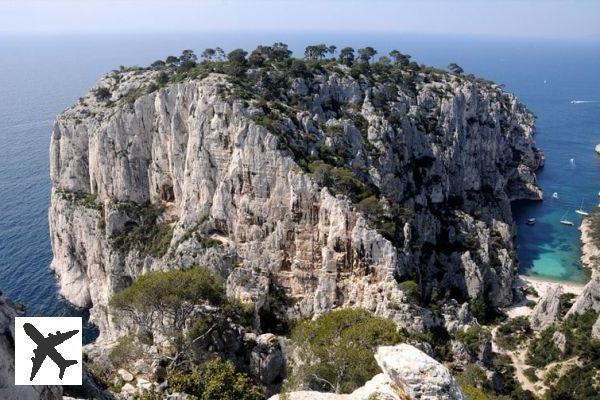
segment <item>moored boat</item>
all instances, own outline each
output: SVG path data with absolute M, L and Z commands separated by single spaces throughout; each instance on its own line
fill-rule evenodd
M 573 226 L 575 225 L 574 222 L 571 221 L 566 218 L 566 217 L 568 213 L 568 209 L 563 216 L 560 221 L 561 224 L 569 226 Z
M 587 216 L 590 214 L 584 210 L 583 209 L 583 198 L 582 201 L 581 205 L 579 209 L 575 210 L 576 213 L 583 216 Z

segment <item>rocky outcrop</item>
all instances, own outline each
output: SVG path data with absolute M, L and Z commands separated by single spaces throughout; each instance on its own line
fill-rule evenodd
M 541 199 L 534 172 L 544 160 L 533 144 L 534 116 L 510 94 L 503 92 L 499 86 L 458 76 L 422 71 L 414 74 L 414 85 L 354 76 L 342 65 L 331 71 L 320 70 L 303 77 L 288 77 L 280 95 L 287 100 L 268 104 L 236 98 L 236 87 L 227 76 L 217 74 L 168 86 L 136 98 L 129 95 L 154 81 L 157 71 L 118 72 L 102 78 L 97 87 L 110 88 L 110 102 L 91 93 L 57 118 L 52 131 L 50 161 L 53 190 L 49 217 L 54 257 L 51 265 L 58 276 L 63 296 L 78 306 L 91 307 L 91 320 L 100 327 L 101 341 L 119 333 L 108 313 L 108 300 L 115 291 L 125 287 L 146 271 L 204 264 L 228 276 L 227 293 L 261 308 L 276 287 L 290 299 L 286 312 L 293 317 L 311 317 L 339 307 L 361 307 L 416 330 L 432 321 L 430 313 L 415 305 L 397 282 L 410 279 L 420 281 L 424 298 L 435 290 L 438 297 L 483 297 L 496 306 L 511 304 L 516 271 L 510 201 L 521 198 Z M 148 221 L 157 245 L 146 249 L 129 243 Z M 334 160 L 330 171 L 317 161 Z M 375 195 L 357 201 L 357 192 Z
M 592 337 L 597 340 L 600 340 L 600 315 L 597 320 L 593 326 L 592 325 L 592 329 L 591 333 Z
M 555 344 L 562 354 L 565 354 L 567 346 L 567 341 L 566 337 L 563 332 L 558 331 L 553 332 L 552 341 Z
M 258 336 L 255 342 L 256 344 L 250 353 L 250 357 L 249 366 L 250 374 L 256 381 L 261 383 L 263 390 L 267 393 L 277 393 L 281 387 L 284 379 L 287 375 L 287 366 L 285 357 L 278 337 L 272 334 L 264 334 Z
M 15 317 L 20 316 L 13 303 L 0 292 L 0 399 L 7 400 L 57 400 L 62 398 L 62 388 L 59 386 L 18 386 L 14 385 L 14 345 L 15 331 L 14 321 Z
M 458 385 L 446 367 L 442 365 L 424 353 L 407 344 L 402 344 L 397 346 L 389 346 L 381 347 L 377 350 L 376 359 L 384 374 L 395 387 L 400 398 L 431 400 L 436 399 L 465 399 L 460 390 Z
M 584 267 L 589 268 L 593 274 L 597 274 L 599 269 L 598 260 L 600 260 L 600 246 L 596 243 L 592 237 L 591 232 L 591 222 L 590 218 L 585 218 L 582 223 L 579 229 L 581 232 L 581 236 L 582 252 L 581 261 Z
M 541 297 L 533 309 L 529 318 L 532 329 L 537 330 L 542 330 L 556 321 L 560 315 L 562 302 L 561 301 L 561 296 L 563 293 L 563 287 L 560 285 L 549 285 L 547 291 Z
M 585 286 L 582 292 L 576 299 L 574 303 L 570 309 L 568 315 L 575 313 L 580 313 L 584 312 L 589 309 L 592 309 L 596 311 L 600 311 L 600 274 L 597 273 L 592 276 L 592 278 Z
M 581 233 L 582 251 L 582 255 L 581 260 L 583 265 L 591 270 L 591 279 L 585 286 L 582 292 L 577 298 L 572 306 L 568 311 L 568 315 L 575 313 L 581 313 L 592 307 L 595 311 L 600 311 L 600 270 L 598 262 L 600 258 L 600 248 L 597 243 L 593 240 L 591 233 L 591 221 L 587 217 L 582 223 L 580 229 Z
M 402 344 L 395 346 L 383 346 L 377 349 L 376 360 L 382 371 L 363 386 L 350 394 L 344 395 L 306 391 L 286 393 L 285 398 L 291 400 L 367 400 L 375 398 L 389 400 L 461 400 L 465 399 L 458 385 L 446 367 L 413 346 L 406 344 Z M 276 395 L 269 400 L 282 400 L 282 395 Z

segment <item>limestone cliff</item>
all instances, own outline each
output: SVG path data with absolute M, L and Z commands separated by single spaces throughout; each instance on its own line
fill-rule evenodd
M 445 298 L 467 299 L 481 297 L 497 306 L 513 302 L 512 288 L 516 270 L 510 200 L 542 198 L 533 173 L 544 161 L 533 142 L 534 117 L 515 97 L 490 82 L 421 67 L 387 73 L 387 69 L 360 74 L 341 64 L 329 64 L 298 72 L 264 67 L 250 68 L 243 74 L 252 84 L 241 85 L 231 74 L 213 73 L 159 86 L 163 72 L 151 69 L 115 72 L 103 77 L 92 91 L 57 118 L 52 131 L 50 161 L 53 189 L 49 216 L 54 257 L 51 265 L 60 280 L 61 294 L 78 306 L 89 307 L 103 338 L 115 331 L 106 309 L 110 296 L 148 270 L 206 265 L 228 276 L 228 293 L 263 308 L 274 293 L 284 292 L 288 316 L 308 317 L 337 307 L 360 306 L 408 327 L 420 327 L 432 317 L 422 305 Z M 416 281 L 421 300 L 416 303 L 403 281 Z
M 568 314 L 581 313 L 590 308 L 600 312 L 600 270 L 598 264 L 598 258 L 600 255 L 600 249 L 597 243 L 592 236 L 592 219 L 597 219 L 599 215 L 595 214 L 590 217 L 584 219 L 580 227 L 582 247 L 582 255 L 581 259 L 583 266 L 591 270 L 591 279 L 585 286 L 581 294 L 576 299 Z M 595 325 L 600 326 L 600 315 Z M 600 334 L 595 336 L 600 337 Z

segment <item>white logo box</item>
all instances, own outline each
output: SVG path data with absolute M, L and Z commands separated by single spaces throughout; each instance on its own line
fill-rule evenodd
M 82 385 L 82 317 L 16 317 L 15 322 L 15 385 Z M 35 356 L 39 365 L 39 360 L 43 359 L 35 376 L 30 380 L 34 364 L 32 360 Z M 59 363 L 63 368 L 63 375 L 60 379 L 61 369 Z M 38 343 L 29 336 L 34 336 Z

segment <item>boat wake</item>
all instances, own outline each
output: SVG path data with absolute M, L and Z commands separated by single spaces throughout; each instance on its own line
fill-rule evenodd
M 594 100 L 573 100 L 569 103 L 573 104 L 577 104 L 592 103 L 597 103 L 600 101 Z

